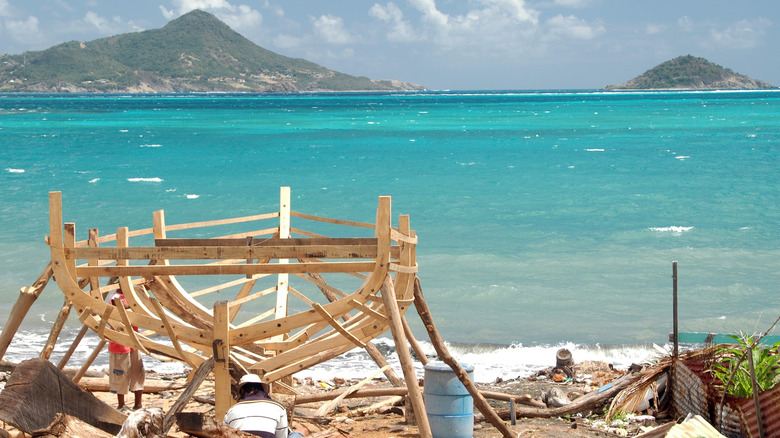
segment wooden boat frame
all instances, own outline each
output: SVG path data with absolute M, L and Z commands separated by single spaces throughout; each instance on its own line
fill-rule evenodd
M 153 212 L 153 228 L 136 230 L 120 227 L 115 234 L 99 237 L 97 229 L 90 229 L 88 240 L 76 241 L 75 223 L 63 223 L 61 192 L 51 192 L 49 196 L 51 268 L 60 289 L 76 311 L 83 325 L 93 331 L 104 341 L 112 341 L 135 348 L 149 355 L 183 362 L 195 368 L 212 356 L 217 363 L 217 411 L 221 411 L 220 400 L 230 396 L 228 368 L 235 366 L 258 374 L 266 383 L 277 381 L 367 343 L 390 328 L 392 310 L 402 316 L 413 301 L 413 291 L 416 274 L 416 234 L 410 227 L 408 215 L 399 216 L 397 228 L 391 225 L 391 198 L 380 196 L 374 224 L 326 218 L 292 211 L 290 207 L 290 188 L 281 187 L 280 211 L 238 218 L 166 226 L 163 210 Z M 208 238 L 166 238 L 169 232 L 198 229 L 200 233 L 215 225 L 243 224 L 277 218 L 278 225 L 258 230 Z M 373 230 L 373 237 L 327 237 L 290 226 L 292 217 L 345 227 Z M 238 312 L 247 302 L 276 293 L 276 306 L 240 324 L 232 323 Z M 198 291 L 188 292 L 179 284 L 178 276 L 230 276 L 232 280 Z M 322 274 L 346 274 L 362 280 L 362 285 L 353 293 L 344 293 L 326 282 Z M 216 301 L 210 310 L 194 298 L 231 287 L 240 288 L 234 299 Z M 291 277 L 305 280 L 319 289 L 328 301 L 321 304 L 289 284 Z M 288 315 L 290 295 L 299 298 L 309 309 Z M 258 280 L 276 274 L 276 285 L 253 293 Z M 122 289 L 129 305 L 127 309 L 109 301 L 117 288 Z M 130 246 L 130 238 L 154 236 L 154 246 Z M 99 285 L 102 278 L 109 278 L 108 284 Z M 99 246 L 108 242 L 116 242 L 116 246 Z

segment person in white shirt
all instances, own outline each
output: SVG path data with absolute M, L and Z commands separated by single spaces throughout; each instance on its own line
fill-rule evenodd
M 305 436 L 299 432 L 295 431 L 288 434 L 288 421 L 285 407 L 269 397 L 269 384 L 263 383 L 258 375 L 249 373 L 240 378 L 238 389 L 239 402 L 229 409 L 224 418 L 223 423 L 233 428 L 265 438 L 297 438 Z

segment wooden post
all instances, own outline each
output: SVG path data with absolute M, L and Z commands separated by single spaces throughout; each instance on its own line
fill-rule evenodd
M 54 348 L 55 344 L 70 313 L 72 306 L 70 299 L 65 297 L 63 305 L 58 316 L 53 325 L 46 343 L 39 356 L 42 359 L 49 360 Z
M 284 239 L 290 238 L 290 187 L 281 187 L 280 192 L 280 205 L 279 228 L 279 238 Z M 289 274 L 285 273 L 278 274 L 277 287 L 275 319 L 287 317 L 287 306 Z M 286 264 L 290 261 L 287 259 L 279 259 L 278 264 Z M 280 335 L 277 340 L 282 340 L 285 338 Z
M 677 261 L 673 261 L 672 269 L 673 289 L 673 358 L 676 359 L 679 357 L 679 339 L 678 316 L 678 286 L 677 282 L 678 278 L 677 273 Z
M 57 366 L 60 370 L 64 369 L 73 353 L 78 346 L 88 330 L 88 326 L 82 326 L 79 332 L 71 344 L 71 345 L 67 351 L 63 356 Z
M 420 435 L 423 438 L 431 438 L 432 436 L 422 395 L 413 366 L 411 355 L 408 350 L 406 337 L 403 328 L 400 311 L 397 303 L 393 284 L 390 275 L 388 274 L 381 293 L 390 321 L 391 332 L 396 346 L 396 350 L 401 364 L 404 377 L 409 392 L 409 396 L 414 412 Z
M 213 347 L 213 351 L 215 383 L 215 417 L 216 421 L 221 423 L 233 400 L 231 390 L 230 362 L 229 353 L 230 349 L 228 320 L 228 301 L 218 301 L 214 303 L 213 313 L 214 317 L 213 325 L 214 329 Z
M 450 354 L 443 341 L 436 330 L 430 311 L 422 294 L 419 278 L 415 278 L 414 291 L 414 302 L 419 315 L 441 360 L 449 365 L 463 384 L 467 390 L 473 397 L 475 405 L 479 410 L 492 425 L 498 429 L 505 438 L 514 438 L 512 432 L 496 412 L 492 408 L 473 383 L 469 378 L 467 373 L 457 361 Z
M 106 343 L 105 339 L 101 339 L 101 340 L 90 355 L 77 373 L 73 378 L 74 383 L 78 383 L 85 374 L 88 369 L 97 357 L 101 352 Z
M 31 307 L 43 290 L 54 273 L 50 262 L 36 281 L 29 287 L 20 288 L 20 295 L 13 307 L 0 335 L 0 359 L 2 359 L 24 318 Z
M 420 361 L 423 365 L 427 365 L 430 362 L 423 350 L 422 347 L 413 335 L 413 334 L 406 318 L 403 315 L 402 319 L 403 327 L 409 343 Z

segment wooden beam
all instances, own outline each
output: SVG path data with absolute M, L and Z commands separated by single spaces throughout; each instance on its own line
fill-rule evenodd
M 209 246 L 209 239 L 196 240 L 200 245 L 186 245 L 183 239 L 164 239 L 156 241 L 165 244 L 153 247 L 129 247 L 125 248 L 109 247 L 74 247 L 66 249 L 66 256 L 70 259 L 91 259 L 114 260 L 120 259 L 137 260 L 156 260 L 160 259 L 177 260 L 224 259 L 256 259 L 269 258 L 273 259 L 324 258 L 351 259 L 376 258 L 376 244 L 346 244 L 336 243 L 304 244 L 282 243 L 274 245 L 261 246 L 233 245 L 228 244 L 220 245 L 215 242 Z M 181 242 L 181 245 L 172 245 L 171 240 Z
M 230 365 L 229 315 L 227 301 L 219 301 L 214 303 L 213 314 L 213 322 L 214 330 L 213 347 L 214 353 L 213 358 L 215 362 L 214 370 L 215 380 L 215 417 L 217 421 L 221 423 L 227 411 L 232 404 Z
M 428 420 L 422 394 L 417 383 L 417 378 L 415 374 L 411 355 L 408 351 L 406 337 L 402 325 L 400 312 L 395 297 L 394 289 L 390 275 L 388 273 L 382 292 L 382 296 L 384 300 L 386 309 L 390 318 L 390 326 L 396 347 L 396 351 L 400 360 L 404 377 L 409 393 L 409 399 L 413 407 L 416 420 L 421 437 L 426 438 L 431 438 L 432 434 Z
M 193 265 L 185 264 L 181 265 L 117 266 L 82 266 L 77 268 L 77 275 L 84 276 L 115 277 L 120 276 L 141 276 L 145 277 L 154 276 L 195 275 L 245 275 L 291 273 L 313 273 L 371 272 L 376 264 L 370 260 L 365 262 L 330 262 L 311 264 L 289 264 L 285 265 L 275 264 L 225 265 Z
M 19 297 L 12 308 L 8 317 L 0 334 L 0 359 L 2 359 L 24 318 L 33 304 L 37 299 L 54 273 L 50 262 L 32 286 L 21 288 Z

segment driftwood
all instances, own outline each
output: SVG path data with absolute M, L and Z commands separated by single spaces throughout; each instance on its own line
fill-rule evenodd
M 510 401 L 514 400 L 515 403 L 517 403 L 535 407 L 544 408 L 548 407 L 542 402 L 534 399 L 529 394 L 519 395 L 515 395 L 491 391 L 479 391 L 484 397 L 490 399 L 506 401 Z
M 212 416 L 207 416 L 201 413 L 197 413 L 183 412 L 175 415 L 179 430 L 183 432 L 196 437 L 213 438 L 255 438 L 255 435 L 232 428 L 224 424 L 217 423 Z
M 167 433 L 172 425 L 173 416 L 181 411 L 209 374 L 214 369 L 214 358 L 212 357 L 200 365 L 193 375 L 189 384 L 174 404 L 166 414 L 163 420 L 163 434 L 167 434 Z
M 602 406 L 621 391 L 636 382 L 642 377 L 642 373 L 630 373 L 612 382 L 611 386 L 607 387 L 602 390 L 595 390 L 573 401 L 572 403 L 565 406 L 553 408 L 545 408 L 515 407 L 516 417 L 536 418 L 547 418 L 574 414 L 595 409 Z M 511 419 L 511 409 L 504 409 L 497 412 L 500 417 L 504 419 Z M 486 418 L 475 415 L 475 421 L 484 421 Z
M 32 433 L 32 437 L 43 438 L 81 438 L 85 437 L 102 438 L 108 438 L 113 437 L 113 435 L 82 421 L 75 417 L 69 415 L 58 413 L 53 421 L 47 428 L 37 430 Z
M 451 356 L 442 339 L 435 328 L 432 316 L 429 308 L 423 296 L 419 278 L 415 276 L 414 291 L 414 303 L 420 317 L 441 360 L 451 367 L 464 386 L 474 399 L 474 404 L 490 423 L 499 430 L 505 438 L 514 438 L 514 434 L 488 403 L 468 376 L 466 372 L 458 362 Z
M 154 379 L 146 379 L 144 383 L 143 393 L 159 393 L 165 391 L 172 391 L 184 388 L 186 384 L 179 382 Z M 78 383 L 80 387 L 88 391 L 95 392 L 109 392 L 110 390 L 108 378 L 94 378 L 82 377 Z
M 128 416 L 116 438 L 164 438 L 166 434 L 162 429 L 163 423 L 163 414 L 161 408 L 145 408 L 133 412 Z
M 357 384 L 351 387 L 345 392 L 341 394 L 335 398 L 331 401 L 323 405 L 315 412 L 315 416 L 323 416 L 327 413 L 334 409 L 343 399 L 349 396 L 349 394 L 353 393 L 358 390 L 363 386 L 373 380 L 377 375 L 386 371 L 385 367 L 389 369 L 390 365 L 386 365 L 386 366 L 382 368 L 373 375 L 366 378 L 362 380 Z
M 0 394 L 0 419 L 13 425 L 25 433 L 31 433 L 36 430 L 47 428 L 59 413 L 71 415 L 89 424 L 112 434 L 119 432 L 126 416 L 82 389 L 48 361 L 41 359 L 30 359 L 20 363 L 11 375 L 4 390 Z

